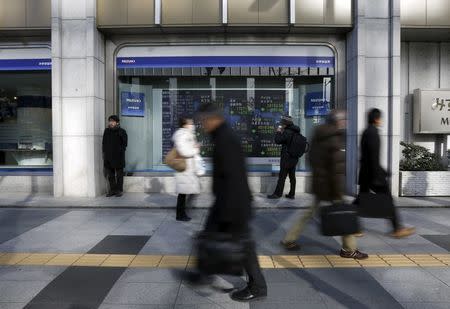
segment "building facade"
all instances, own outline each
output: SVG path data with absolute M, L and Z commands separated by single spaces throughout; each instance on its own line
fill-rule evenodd
M 0 0 L 0 191 L 50 192 L 57 196 L 77 196 L 92 197 L 104 194 L 106 187 L 103 172 L 101 141 L 108 115 L 117 114 L 129 135 L 125 187 L 127 192 L 174 192 L 174 182 L 171 171 L 163 164 L 163 156 L 171 147 L 170 139 L 180 115 L 193 113 L 201 102 L 212 102 L 222 106 L 228 119 L 239 134 L 248 157 L 250 183 L 254 192 L 267 192 L 273 189 L 278 168 L 277 155 L 280 149 L 273 143 L 272 135 L 281 115 L 289 113 L 306 136 L 310 136 L 315 126 L 321 123 L 331 108 L 346 109 L 349 118 L 347 134 L 347 188 L 349 193 L 357 192 L 358 143 L 366 122 L 366 110 L 376 107 L 383 111 L 385 119 L 381 132 L 383 165 L 392 173 L 392 191 L 397 194 L 399 190 L 400 141 L 419 143 L 442 156 L 446 153 L 448 128 L 445 123 L 430 131 L 416 130 L 414 125 L 426 123 L 414 107 L 414 89 L 434 90 L 432 98 L 447 101 L 445 89 L 450 89 L 450 0 L 90 0 Z M 299 191 L 308 191 L 310 177 L 307 160 L 303 158 L 298 167 Z M 207 158 L 212 146 L 199 129 L 198 137 L 202 144 L 202 153 Z M 202 179 L 206 192 L 210 178 L 206 175 Z

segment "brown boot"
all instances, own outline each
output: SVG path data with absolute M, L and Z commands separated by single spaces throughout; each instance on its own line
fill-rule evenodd
M 415 233 L 415 228 L 413 227 L 407 227 L 409 228 L 403 227 L 405 228 L 401 228 L 392 233 L 391 236 L 395 238 L 402 238 L 407 237 Z

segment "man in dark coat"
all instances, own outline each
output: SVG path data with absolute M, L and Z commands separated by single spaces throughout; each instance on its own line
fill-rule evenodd
M 281 120 L 281 126 L 277 130 L 275 137 L 275 143 L 281 145 L 282 145 L 281 151 L 280 166 L 280 170 L 277 185 L 274 193 L 268 196 L 269 199 L 276 199 L 281 198 L 284 190 L 284 187 L 287 176 L 289 175 L 290 185 L 290 189 L 289 194 L 286 195 L 286 198 L 295 199 L 296 177 L 295 173 L 299 158 L 291 156 L 288 152 L 289 146 L 292 141 L 294 134 L 300 134 L 300 128 L 293 124 L 293 119 L 289 116 L 283 116 Z
M 382 123 L 382 118 L 381 111 L 377 108 L 370 110 L 368 117 L 368 126 L 363 133 L 361 140 L 361 153 L 359 179 L 360 193 L 366 193 L 371 190 L 377 193 L 381 193 L 391 195 L 387 179 L 389 175 L 380 165 L 380 138 L 378 130 Z M 398 214 L 392 200 L 392 213 L 391 220 L 393 227 L 393 231 L 392 236 L 399 238 L 408 236 L 414 233 L 414 228 L 401 227 Z M 360 202 L 357 199 L 356 203 Z
M 208 103 L 201 106 L 198 111 L 204 130 L 210 134 L 214 145 L 213 156 L 213 193 L 216 199 L 210 210 L 203 232 L 210 233 L 218 232 L 229 234 L 235 239 L 250 240 L 250 222 L 252 215 L 251 203 L 252 197 L 248 184 L 245 159 L 240 140 L 226 121 L 220 110 L 212 104 Z M 253 242 L 251 240 L 246 250 L 246 256 L 243 267 L 248 276 L 248 285 L 242 290 L 232 292 L 231 298 L 238 301 L 248 301 L 267 296 L 267 290 L 266 283 L 261 271 Z
M 282 242 L 286 249 L 295 249 L 299 247 L 296 242 L 307 223 L 313 216 L 319 207 L 321 203 L 332 203 L 343 200 L 345 177 L 345 164 L 346 160 L 345 151 L 345 137 L 346 117 L 344 111 L 335 110 L 328 115 L 326 124 L 318 126 L 315 131 L 310 146 L 310 160 L 313 178 L 312 189 L 315 196 L 315 201 L 311 208 L 297 220 L 287 234 Z M 368 255 L 357 250 L 355 237 L 351 235 L 342 236 L 342 248 L 340 252 L 340 256 L 345 258 L 362 259 L 366 259 Z
M 103 135 L 102 146 L 104 165 L 109 184 L 109 190 L 106 196 L 109 197 L 114 195 L 118 197 L 122 196 L 123 192 L 123 182 L 125 162 L 125 153 L 127 145 L 127 134 L 125 130 L 120 127 L 119 116 L 113 115 L 108 118 L 109 124 L 105 130 Z

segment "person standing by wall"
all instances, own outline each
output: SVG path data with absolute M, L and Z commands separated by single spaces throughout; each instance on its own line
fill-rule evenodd
M 127 145 L 127 134 L 125 130 L 120 127 L 120 121 L 119 117 L 115 115 L 111 115 L 108 119 L 109 123 L 103 134 L 102 147 L 104 167 L 109 183 L 109 189 L 106 195 L 108 197 L 115 196 L 119 197 L 123 195 L 123 184 L 125 161 L 125 153 Z
M 398 238 L 406 237 L 412 235 L 415 231 L 415 229 L 411 227 L 407 228 L 401 226 L 399 217 L 394 204 L 387 179 L 390 175 L 380 166 L 380 138 L 378 129 L 382 124 L 382 112 L 378 109 L 374 108 L 368 112 L 368 126 L 363 133 L 361 140 L 361 153 L 360 164 L 359 181 L 360 189 L 359 193 L 367 193 L 371 190 L 376 193 L 387 194 L 392 202 L 392 213 L 390 218 L 393 228 L 392 236 Z M 358 197 L 354 203 L 359 203 Z
M 176 216 L 176 220 L 181 221 L 190 221 L 191 219 L 186 213 L 186 204 L 192 202 L 196 195 L 200 193 L 201 189 L 200 180 L 198 176 L 198 170 L 196 156 L 199 156 L 199 147 L 195 135 L 195 126 L 192 118 L 184 117 L 179 118 L 179 129 L 174 134 L 172 138 L 175 148 L 180 156 L 184 157 L 186 161 L 186 169 L 181 172 L 176 172 L 175 176 L 176 182 L 176 191 L 178 195 L 177 199 Z
M 293 199 L 295 198 L 296 181 L 296 167 L 298 163 L 299 157 L 294 155 L 294 156 L 290 154 L 289 150 L 295 134 L 300 134 L 300 128 L 294 124 L 291 116 L 283 116 L 280 124 L 275 135 L 275 140 L 276 144 L 282 145 L 280 163 L 280 170 L 276 188 L 273 194 L 266 196 L 270 199 L 278 199 L 282 197 L 287 176 L 289 175 L 290 185 L 290 190 L 286 197 L 286 198 Z
M 315 201 L 312 207 L 303 215 L 299 218 L 288 232 L 281 243 L 287 249 L 296 249 L 300 246 L 296 242 L 307 223 L 313 216 L 322 203 L 333 203 L 343 200 L 345 179 L 345 138 L 346 116 L 344 111 L 335 110 L 328 115 L 326 123 L 317 127 L 311 142 L 310 153 L 310 160 L 313 178 L 312 189 L 315 196 Z M 342 236 L 342 248 L 339 255 L 344 258 L 363 259 L 368 258 L 368 255 L 357 250 L 355 237 L 351 235 Z

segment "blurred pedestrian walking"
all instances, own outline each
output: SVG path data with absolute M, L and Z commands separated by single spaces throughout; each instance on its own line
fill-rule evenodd
M 200 281 L 207 275 L 226 273 L 226 270 L 219 268 L 232 261 L 225 261 L 221 264 L 215 263 L 214 258 L 220 259 L 224 255 L 232 257 L 227 260 L 235 260 L 239 262 L 241 269 L 244 269 L 248 277 L 248 282 L 246 288 L 231 293 L 231 298 L 238 301 L 248 301 L 267 296 L 267 290 L 266 283 L 261 271 L 255 250 L 255 246 L 251 238 L 249 225 L 252 215 L 251 205 L 252 197 L 248 184 L 245 159 L 240 140 L 227 123 L 221 111 L 214 105 L 210 103 L 201 106 L 198 112 L 204 130 L 210 134 L 214 146 L 212 158 L 213 162 L 213 192 L 215 200 L 209 211 L 202 235 L 206 242 L 215 242 L 219 245 L 211 249 L 212 254 L 202 258 L 205 252 L 199 252 L 199 260 L 196 276 L 193 272 L 188 280 L 193 283 Z M 234 248 L 235 252 L 224 252 L 220 254 L 221 249 L 228 248 Z M 214 270 L 206 269 L 213 264 L 219 266 Z M 219 241 L 216 237 L 212 235 L 221 235 Z M 199 249 L 211 247 L 207 244 Z
M 186 205 L 191 204 L 197 195 L 200 194 L 201 188 L 199 176 L 199 170 L 201 167 L 197 166 L 199 161 L 196 157 L 199 157 L 200 149 L 195 134 L 195 126 L 192 118 L 184 116 L 179 118 L 179 129 L 174 134 L 172 138 L 174 145 L 174 147 L 179 155 L 184 158 L 186 167 L 185 170 L 176 172 L 175 176 L 177 197 L 176 220 L 181 221 L 190 221 L 191 219 L 186 213 Z
M 382 194 L 387 195 L 387 204 L 382 206 L 388 206 L 388 215 L 387 219 L 391 221 L 393 228 L 392 236 L 398 238 L 406 237 L 413 234 L 416 230 L 412 227 L 403 227 L 400 222 L 400 219 L 391 194 L 388 181 L 389 173 L 384 170 L 380 164 L 380 138 L 378 129 L 382 124 L 382 112 L 378 109 L 374 108 L 368 112 L 368 126 L 363 133 L 361 140 L 361 156 L 360 161 L 359 184 L 360 185 L 359 196 L 355 201 L 355 204 L 363 203 L 362 195 L 372 191 L 378 194 Z M 373 207 L 380 207 L 374 203 Z M 370 198 L 371 195 L 365 195 Z
M 104 131 L 102 142 L 102 148 L 104 167 L 109 184 L 109 188 L 106 197 L 116 196 L 119 197 L 123 195 L 123 184 L 125 161 L 125 154 L 128 139 L 126 131 L 120 127 L 120 118 L 116 115 L 111 115 L 108 119 L 108 126 Z
M 278 199 L 282 197 L 287 176 L 289 176 L 290 184 L 290 189 L 289 193 L 285 195 L 286 198 L 295 199 L 296 179 L 296 167 L 301 156 L 306 152 L 307 146 L 306 138 L 301 135 L 299 126 L 294 125 L 292 117 L 288 116 L 283 116 L 281 120 L 280 125 L 277 129 L 275 136 L 275 143 L 281 145 L 280 171 L 276 188 L 273 194 L 266 196 L 270 199 Z
M 336 110 L 328 115 L 326 123 L 317 127 L 310 144 L 310 150 L 309 155 L 312 171 L 313 181 L 312 188 L 315 198 L 313 206 L 309 209 L 298 219 L 287 233 L 282 243 L 286 249 L 294 249 L 299 248 L 297 241 L 306 224 L 310 220 L 321 205 L 339 203 L 343 200 L 345 177 L 345 139 L 346 117 L 345 112 Z M 368 257 L 368 255 L 357 250 L 356 241 L 354 235 L 347 235 L 342 237 L 342 248 L 340 252 L 340 256 L 345 258 L 364 259 Z

